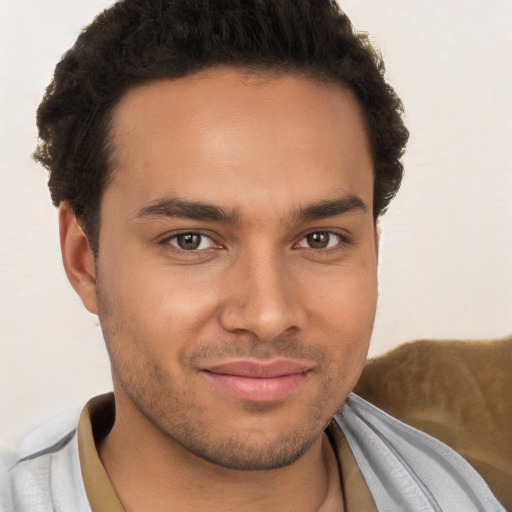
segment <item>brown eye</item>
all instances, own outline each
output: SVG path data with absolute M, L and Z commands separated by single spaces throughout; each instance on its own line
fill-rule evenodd
M 335 233 L 330 232 L 326 231 L 320 231 L 318 232 L 312 232 L 307 235 L 299 242 L 298 246 L 303 248 L 318 249 L 326 249 L 334 247 L 339 244 L 341 240 L 341 236 Z
M 207 236 L 200 233 L 191 232 L 187 233 L 181 233 L 173 236 L 167 241 L 172 245 L 178 249 L 185 251 L 194 251 L 207 249 L 211 248 L 215 245 L 212 239 Z
M 329 244 L 330 238 L 330 234 L 326 232 L 318 232 L 309 234 L 306 238 L 309 247 L 316 249 L 321 249 L 327 247 Z
M 178 235 L 176 238 L 177 243 L 180 248 L 184 250 L 193 250 L 197 249 L 200 245 L 201 239 L 200 235 L 194 234 L 185 234 L 181 235 Z

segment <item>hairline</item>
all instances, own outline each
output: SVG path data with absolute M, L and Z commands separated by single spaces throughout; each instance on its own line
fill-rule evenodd
M 375 160 L 367 118 L 366 111 L 353 88 L 342 78 L 315 67 L 314 63 L 303 65 L 288 65 L 284 63 L 235 63 L 219 63 L 207 64 L 174 76 L 149 78 L 129 84 L 122 89 L 114 101 L 106 107 L 101 116 L 100 124 L 106 133 L 103 145 L 100 149 L 104 153 L 105 169 L 102 186 L 92 218 L 86 220 L 80 217 L 78 219 L 88 238 L 93 253 L 96 258 L 99 250 L 99 238 L 101 226 L 101 207 L 105 190 L 112 182 L 118 172 L 122 172 L 120 166 L 116 160 L 116 140 L 114 134 L 114 124 L 116 112 L 124 98 L 132 91 L 155 83 L 181 80 L 187 78 L 196 77 L 220 70 L 235 70 L 243 74 L 247 79 L 259 77 L 264 80 L 289 76 L 299 77 L 316 84 L 334 84 L 351 93 L 361 113 L 361 117 L 372 161 L 372 169 L 374 181 L 376 177 Z M 381 215 L 373 209 L 374 223 Z M 375 198 L 375 189 L 373 189 L 372 202 Z M 91 230 L 88 225 L 92 219 L 93 223 Z

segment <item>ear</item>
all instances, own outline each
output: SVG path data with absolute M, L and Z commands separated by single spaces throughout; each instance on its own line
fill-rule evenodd
M 88 241 L 71 207 L 65 203 L 61 203 L 59 207 L 59 217 L 60 239 L 61 251 L 63 263 L 68 279 L 76 292 L 77 292 L 87 310 L 93 314 L 97 314 L 96 290 L 96 269 L 94 257 Z

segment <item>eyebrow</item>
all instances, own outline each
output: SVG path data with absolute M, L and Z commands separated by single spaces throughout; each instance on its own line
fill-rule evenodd
M 354 195 L 348 195 L 343 197 L 330 200 L 326 200 L 311 204 L 299 209 L 292 213 L 291 220 L 315 220 L 337 216 L 353 212 L 368 213 L 368 206 L 358 197 Z
M 208 203 L 196 201 L 189 201 L 173 197 L 166 197 L 157 200 L 139 210 L 136 215 L 136 218 L 166 217 L 175 218 L 182 218 L 201 221 L 215 221 L 235 224 L 239 222 L 239 214 L 236 209 L 230 210 Z
M 145 206 L 138 211 L 135 217 L 139 219 L 160 217 L 179 218 L 201 221 L 213 221 L 239 225 L 241 217 L 238 209 L 228 209 L 209 203 L 198 201 L 190 201 L 174 197 L 163 197 Z M 289 217 L 290 222 L 314 220 L 332 217 L 358 211 L 364 213 L 368 211 L 367 205 L 358 197 L 354 195 L 348 195 L 343 197 L 331 200 L 325 200 L 310 204 L 292 211 Z

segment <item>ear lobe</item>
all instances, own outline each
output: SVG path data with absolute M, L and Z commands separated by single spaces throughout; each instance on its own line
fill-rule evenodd
M 80 297 L 87 310 L 93 314 L 97 314 L 96 291 L 96 268 L 93 254 L 86 236 L 81 227 L 71 207 L 65 203 L 61 203 L 59 207 L 59 217 L 60 239 L 61 251 L 63 263 L 68 279 L 73 287 Z

